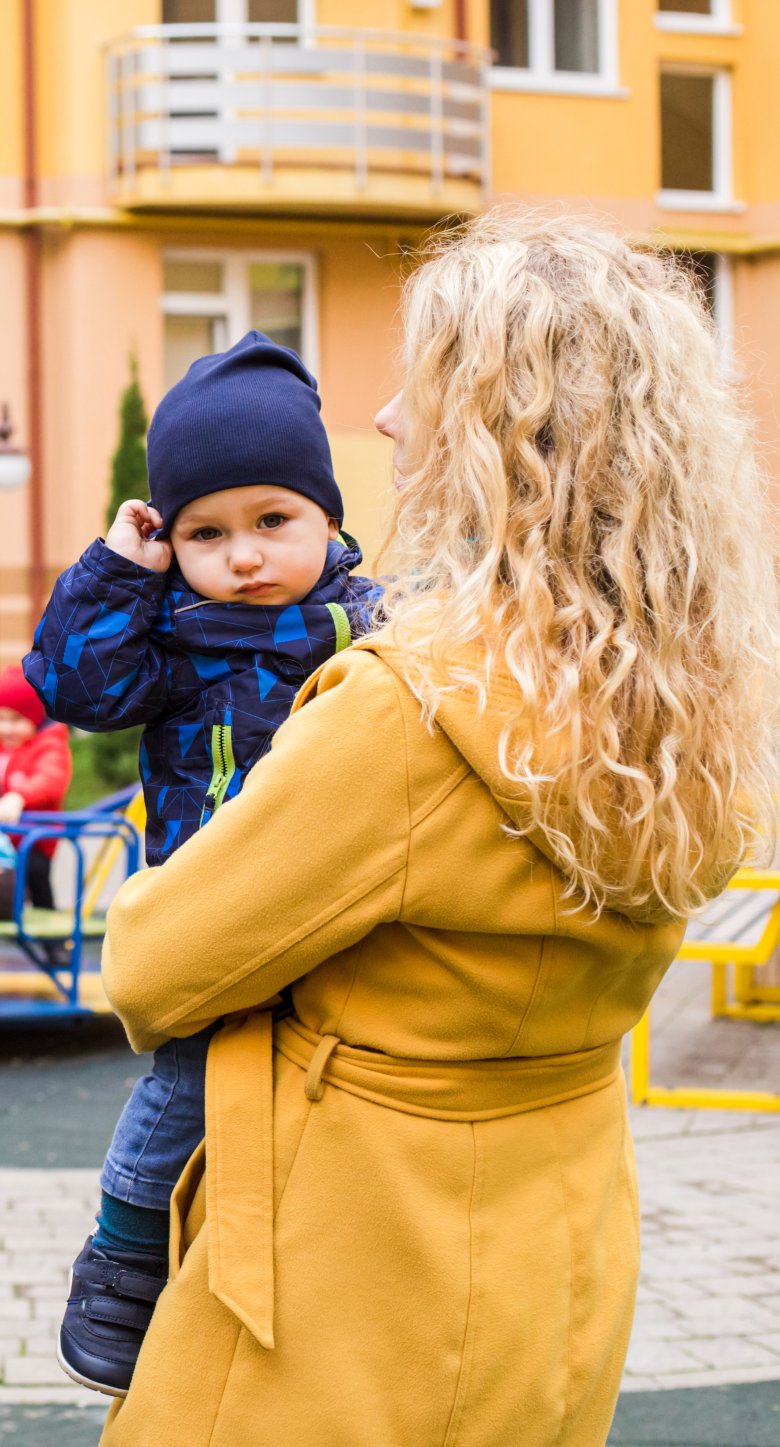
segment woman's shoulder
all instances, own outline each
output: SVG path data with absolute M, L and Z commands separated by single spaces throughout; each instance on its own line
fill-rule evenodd
M 392 640 L 385 637 L 389 630 L 384 630 L 362 637 L 327 660 L 311 674 L 298 693 L 293 708 L 294 712 L 313 699 L 337 688 L 345 689 L 344 702 L 359 699 L 362 694 L 367 698 L 376 698 L 378 693 L 389 699 L 411 692 L 400 678 L 388 655 L 392 649 Z
M 279 730 L 279 741 L 300 723 L 311 747 L 320 748 L 323 758 L 330 760 L 341 744 L 348 757 L 348 769 L 369 773 L 379 793 L 388 779 L 401 780 L 412 817 L 448 786 L 446 782 L 469 772 L 469 767 L 444 730 L 424 720 L 422 705 L 404 675 L 402 658 L 388 628 L 363 638 L 327 661 L 305 684 L 296 698 L 291 719 Z

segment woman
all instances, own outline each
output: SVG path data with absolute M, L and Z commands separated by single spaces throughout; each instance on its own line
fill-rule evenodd
M 407 286 L 405 391 L 377 419 L 396 443 L 398 486 L 385 628 L 324 665 L 237 798 L 162 868 L 131 879 L 112 906 L 104 978 L 137 1049 L 229 1017 L 209 1049 L 206 1139 L 177 1186 L 171 1281 L 159 1302 L 129 1396 L 109 1415 L 104 1447 L 261 1447 L 602 1447 L 609 1430 L 631 1325 L 638 1260 L 637 1198 L 619 1057 L 621 1036 L 636 1023 L 679 946 L 686 914 L 720 891 L 760 834 L 772 841 L 776 756 L 775 598 L 767 528 L 741 417 L 720 376 L 715 338 L 681 274 L 600 231 L 511 213 L 491 213 L 445 243 Z M 294 1015 L 272 1022 L 271 995 L 292 983 Z

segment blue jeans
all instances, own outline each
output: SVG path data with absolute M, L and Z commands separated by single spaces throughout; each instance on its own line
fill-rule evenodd
M 155 1052 L 151 1072 L 137 1081 L 118 1121 L 101 1174 L 101 1189 L 118 1199 L 146 1208 L 168 1209 L 172 1191 L 187 1161 L 205 1134 L 205 1070 L 209 1043 L 218 1023 L 187 1039 L 171 1040 Z

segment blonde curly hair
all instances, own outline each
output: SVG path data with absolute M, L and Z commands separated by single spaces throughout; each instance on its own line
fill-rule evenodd
M 406 657 L 406 675 L 431 721 L 445 693 L 468 686 L 488 708 L 491 672 L 498 667 L 515 681 L 516 705 L 500 733 L 499 767 L 528 807 L 518 832 L 542 834 L 576 904 L 655 916 L 688 916 L 721 890 L 744 858 L 768 859 L 774 851 L 780 706 L 778 602 L 772 555 L 772 521 L 755 462 L 749 423 L 723 373 L 715 331 L 696 286 L 672 258 L 636 251 L 609 231 L 578 220 L 500 208 L 435 242 L 405 288 L 404 477 L 381 562 L 393 573 L 382 608 Z

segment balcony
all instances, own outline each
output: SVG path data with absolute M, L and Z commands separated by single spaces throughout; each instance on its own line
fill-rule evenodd
M 464 42 L 343 27 L 253 24 L 142 26 L 107 48 L 108 193 L 112 203 L 134 209 L 211 209 L 390 216 L 424 220 L 480 208 L 489 180 L 488 52 Z

